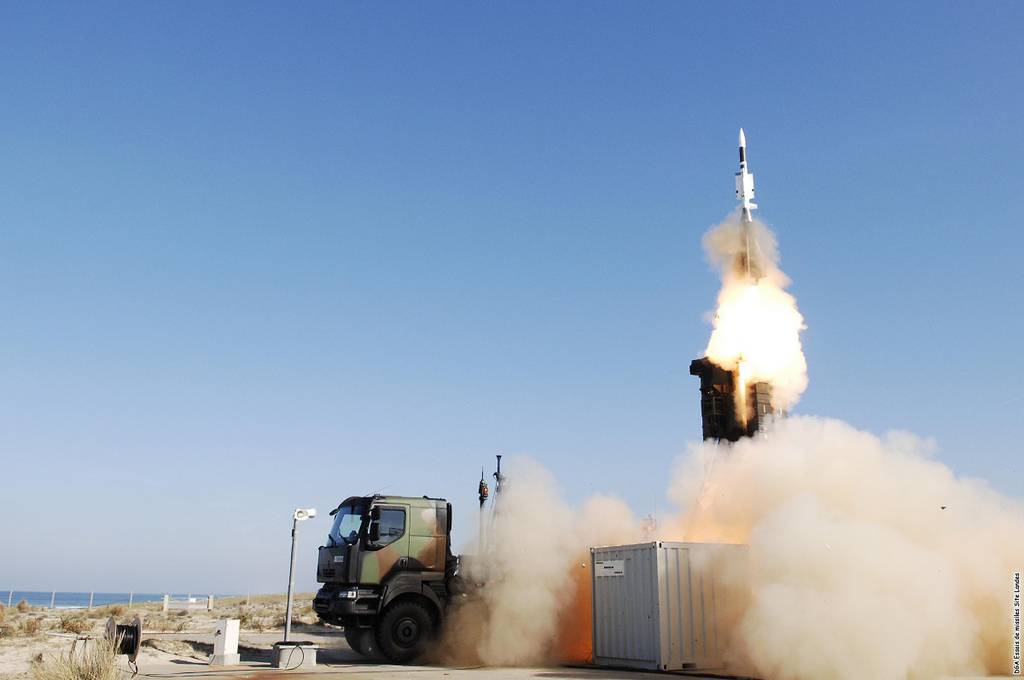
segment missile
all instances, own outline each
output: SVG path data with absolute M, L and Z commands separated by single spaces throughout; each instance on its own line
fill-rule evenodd
M 748 165 L 746 155 L 746 139 L 742 127 L 739 132 L 739 172 L 735 173 L 736 191 L 736 199 L 741 202 L 742 217 L 743 223 L 748 223 L 752 220 L 751 211 L 758 206 L 753 202 L 754 196 L 754 175 L 748 171 Z
M 739 132 L 739 172 L 735 173 L 736 197 L 741 204 L 741 218 L 743 245 L 743 249 L 736 262 L 737 270 L 745 275 L 749 279 L 757 280 L 762 277 L 757 264 L 758 260 L 752 257 L 751 246 L 759 250 L 756 239 L 751 243 L 752 210 L 758 207 L 754 200 L 754 179 L 753 174 L 749 172 L 746 154 L 746 138 L 742 127 Z

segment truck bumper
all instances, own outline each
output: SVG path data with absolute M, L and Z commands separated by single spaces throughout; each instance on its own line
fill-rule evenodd
M 339 625 L 359 625 L 378 614 L 380 602 L 380 592 L 373 588 L 360 588 L 353 586 L 325 585 L 317 593 L 313 601 L 313 609 L 322 620 Z

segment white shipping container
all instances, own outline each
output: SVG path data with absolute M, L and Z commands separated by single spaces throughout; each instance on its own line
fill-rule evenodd
M 593 659 L 595 665 L 660 670 L 707 669 L 723 667 L 722 656 L 728 644 L 727 637 L 741 605 L 743 588 L 737 585 L 745 572 L 746 546 L 725 544 L 653 542 L 642 544 L 591 548 L 593 603 Z

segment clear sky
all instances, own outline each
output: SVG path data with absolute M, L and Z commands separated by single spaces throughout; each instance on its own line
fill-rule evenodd
M 1021 130 L 1024 3 L 619 3 L 586 1 L 480 3 L 6 3 L 0 10 L 0 447 L 0 589 L 281 591 L 286 582 L 290 512 L 297 505 L 329 510 L 345 495 L 368 492 L 444 495 L 455 503 L 457 536 L 468 537 L 481 464 L 491 471 L 495 452 L 532 455 L 553 471 L 574 503 L 595 492 L 615 493 L 640 514 L 669 509 L 664 490 L 672 460 L 700 436 L 697 385 L 686 369 L 705 347 L 718 281 L 700 251 L 700 236 L 732 209 L 737 128 L 746 127 L 762 216 L 776 231 L 803 315 L 811 385 L 797 412 L 840 417 L 874 432 L 903 428 L 936 439 L 936 458 L 1009 494 L 1020 495 L 1021 348 Z M 299 586 L 313 588 L 315 549 L 328 529 L 325 517 L 302 526 Z

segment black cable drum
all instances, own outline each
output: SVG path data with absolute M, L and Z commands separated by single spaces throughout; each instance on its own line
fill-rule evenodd
M 129 662 L 135 662 L 139 654 L 142 637 L 142 625 L 140 619 L 137 615 L 132 623 L 125 625 L 117 624 L 114 617 L 110 617 L 106 625 L 106 639 L 115 646 L 115 653 L 129 656 Z

